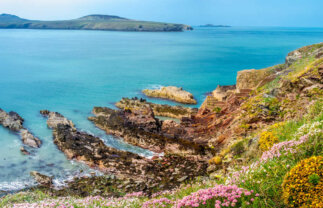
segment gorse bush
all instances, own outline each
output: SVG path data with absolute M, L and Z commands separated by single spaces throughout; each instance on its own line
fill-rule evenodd
M 312 208 L 319 207 L 323 207 L 323 156 L 314 156 L 310 158 L 305 159 L 300 162 L 293 168 L 288 173 L 285 177 L 282 187 L 283 189 L 283 195 L 285 204 L 290 207 L 307 207 Z
M 209 164 L 219 165 L 222 164 L 222 158 L 220 156 L 216 156 L 214 157 L 209 160 Z
M 263 151 L 266 151 L 270 149 L 274 144 L 279 142 L 278 137 L 276 137 L 273 133 L 268 131 L 265 131 L 261 133 L 259 140 L 260 149 Z

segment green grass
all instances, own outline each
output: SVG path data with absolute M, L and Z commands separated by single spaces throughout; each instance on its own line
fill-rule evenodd
M 322 140 L 323 136 L 322 132 L 314 136 L 310 137 L 309 141 L 301 145 L 295 154 L 282 155 L 282 156 L 267 163 L 253 172 L 245 176 L 244 182 L 240 184 L 241 187 L 254 190 L 261 195 L 261 200 L 257 200 L 256 207 L 285 207 L 282 198 L 282 189 L 281 187 L 284 177 L 288 171 L 300 161 L 311 156 L 323 155 L 323 142 Z M 291 121 L 280 127 L 275 130 L 279 137 L 280 141 L 288 141 L 295 138 L 296 133 L 302 125 L 311 125 L 315 122 L 322 121 L 323 111 L 323 104 L 322 100 L 318 100 L 309 110 L 309 114 L 299 121 Z M 323 129 L 322 123 L 317 129 Z M 316 114 L 316 117 L 312 116 Z

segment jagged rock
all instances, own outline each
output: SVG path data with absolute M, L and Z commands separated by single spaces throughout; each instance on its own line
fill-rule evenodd
M 40 147 L 41 143 L 41 141 L 27 130 L 23 126 L 24 119 L 17 113 L 12 111 L 8 113 L 7 113 L 1 109 L 0 110 L 0 124 L 9 129 L 12 131 L 19 133 L 23 143 L 31 147 L 38 148 Z
M 36 181 L 43 186 L 48 186 L 48 187 L 52 185 L 53 181 L 52 183 L 53 178 L 42 174 L 36 171 L 34 171 L 30 172 L 30 175 L 33 176 Z
M 4 111 L 1 108 L 0 110 L 0 124 L 1 124 L 5 127 L 11 130 L 17 132 L 19 131 L 24 127 L 22 126 L 24 121 L 16 112 L 9 112 L 9 114 Z
M 186 91 L 181 88 L 173 86 L 169 86 L 165 87 L 161 87 L 160 89 L 153 89 L 155 90 L 148 89 L 144 89 L 142 92 L 146 95 L 150 97 L 154 97 L 167 99 L 182 103 L 191 104 L 195 104 L 197 103 L 192 94 Z
M 286 56 L 285 61 L 285 63 L 289 66 L 295 62 L 296 61 L 302 58 L 302 53 L 298 50 L 296 50 L 291 52 Z
M 180 106 L 174 106 L 158 104 L 148 102 L 144 99 L 133 98 L 131 99 L 127 98 L 123 98 L 118 102 L 116 103 L 116 107 L 117 107 L 121 109 L 128 109 L 132 110 L 140 108 L 146 108 L 148 104 L 152 109 L 154 113 L 155 116 L 161 116 L 181 119 L 183 117 L 189 117 L 194 116 L 197 112 L 197 108 L 192 108 Z
M 40 114 L 42 114 L 44 116 L 48 116 L 50 112 L 49 110 L 40 110 Z
M 127 191 L 146 191 L 156 189 L 157 187 L 170 188 L 170 187 L 174 188 L 180 184 L 179 179 L 186 180 L 193 178 L 194 176 L 206 174 L 207 163 L 198 157 L 187 157 L 171 154 L 167 154 L 163 157 L 152 160 L 140 156 L 136 154 L 119 150 L 106 146 L 101 139 L 87 133 L 78 131 L 74 126 L 66 124 L 66 120 L 60 118 L 60 122 L 53 126 L 53 132 L 54 142 L 58 147 L 69 159 L 73 159 L 84 162 L 90 166 L 97 168 L 104 172 L 115 175 L 120 180 L 125 179 L 130 180 L 126 183 L 123 181 L 119 188 L 123 188 Z M 156 130 L 156 126 L 149 124 L 147 128 L 149 130 Z M 105 113 L 104 109 L 97 109 L 98 114 L 101 115 Z M 173 168 L 177 168 L 179 171 L 174 174 Z M 146 113 L 143 115 L 150 115 L 149 111 L 140 113 Z M 143 122 L 138 122 L 144 129 Z M 110 112 L 110 108 L 105 110 Z M 184 175 L 188 178 L 183 179 Z M 72 124 L 69 120 L 67 123 Z M 51 116 L 51 112 L 47 115 Z M 115 118 L 114 121 L 119 119 Z
M 230 94 L 228 93 L 232 92 L 236 90 L 236 85 L 230 85 L 222 86 L 218 85 L 216 89 L 212 92 L 213 97 L 220 101 L 226 100 L 224 99 Z
M 21 147 L 20 150 L 22 154 L 26 155 L 30 155 L 30 151 L 29 153 L 24 147 Z
M 51 112 L 47 110 L 41 110 L 40 113 L 44 116 L 48 117 L 47 124 L 49 128 L 56 128 L 58 125 L 59 124 L 71 126 L 73 129 L 74 125 L 73 122 L 67 119 L 59 113 L 55 112 Z
M 285 61 L 286 65 L 289 66 L 293 64 L 295 62 L 306 56 L 316 56 L 316 58 L 320 58 L 322 56 L 323 50 L 323 43 L 318 43 L 320 44 L 316 44 L 303 47 L 298 49 L 291 52 L 286 56 Z
M 275 79 L 277 75 L 272 73 L 269 67 L 265 69 L 261 69 L 259 70 L 253 69 L 238 71 L 237 76 L 237 84 L 236 84 L 238 92 L 239 92 L 244 89 L 254 89 L 258 87 L 262 86 L 267 83 Z
M 89 117 L 89 120 L 93 121 L 96 126 L 104 130 L 108 133 L 122 138 L 127 143 L 157 152 L 179 153 L 179 152 L 187 154 L 201 154 L 205 148 L 204 144 L 199 144 L 194 141 L 194 136 L 187 133 L 184 126 L 174 125 L 170 128 L 165 128 L 168 126 L 162 124 L 164 123 L 155 118 L 150 107 L 146 105 L 146 108 L 135 109 L 131 111 L 129 110 L 114 110 L 104 107 L 96 107 L 92 110 L 95 117 Z M 167 124 L 170 121 L 166 121 Z
M 28 131 L 29 130 L 23 129 L 19 131 L 21 132 L 20 133 L 23 143 L 31 147 L 38 148 L 40 147 L 42 142 Z

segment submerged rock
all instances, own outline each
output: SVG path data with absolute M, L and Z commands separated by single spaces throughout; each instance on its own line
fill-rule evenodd
M 53 184 L 53 178 L 42 174 L 36 171 L 32 171 L 31 173 L 30 171 L 30 175 L 34 177 L 34 178 L 40 185 L 49 187 L 50 186 Z
M 162 98 L 171 100 L 182 103 L 189 104 L 195 104 L 197 103 L 192 94 L 186 91 L 181 88 L 173 86 L 168 86 L 166 87 L 162 87 L 159 89 L 145 89 L 142 91 L 146 96 L 153 97 Z
M 118 108 L 126 110 L 126 109 L 133 110 L 147 107 L 148 104 L 151 107 L 153 111 L 155 116 L 160 116 L 174 118 L 178 118 L 180 119 L 184 117 L 189 117 L 194 116 L 197 112 L 198 108 L 192 108 L 180 106 L 173 106 L 162 104 L 157 104 L 149 102 L 148 103 L 145 99 L 131 98 L 133 99 L 126 98 L 122 98 L 120 101 L 115 104 Z
M 26 129 L 23 126 L 24 120 L 18 113 L 14 112 L 10 111 L 12 112 L 7 113 L 1 109 L 0 110 L 0 124 L 12 131 L 19 133 L 23 143 L 28 146 L 35 148 L 39 148 L 40 147 L 42 142 L 36 137 Z
M 26 155 L 30 155 L 30 151 L 29 153 L 24 147 L 21 147 L 20 150 L 22 154 Z

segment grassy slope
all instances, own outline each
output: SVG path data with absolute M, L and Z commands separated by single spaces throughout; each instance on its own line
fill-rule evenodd
M 147 201 L 157 200 L 158 208 L 162 204 L 161 200 L 166 198 L 172 201 L 179 200 L 200 190 L 217 186 L 217 184 L 231 184 L 236 173 L 248 167 L 248 171 L 241 172 L 233 183 L 237 186 L 248 190 L 253 190 L 260 195 L 249 205 L 245 198 L 241 198 L 234 207 L 268 207 L 277 208 L 286 206 L 282 197 L 282 185 L 285 175 L 300 161 L 315 155 L 323 155 L 323 103 L 322 90 L 318 89 L 313 89 L 305 95 L 307 97 L 296 97 L 296 101 L 282 100 L 278 100 L 272 101 L 267 98 L 263 98 L 264 93 L 270 92 L 281 87 L 282 80 L 287 79 L 295 83 L 306 73 L 316 74 L 318 66 L 323 63 L 323 58 L 316 58 L 312 56 L 307 56 L 293 64 L 288 68 L 293 70 L 290 73 L 282 76 L 262 87 L 257 89 L 254 95 L 248 99 L 242 108 L 246 108 L 246 112 L 257 112 L 258 108 L 257 102 L 270 102 L 271 107 L 270 111 L 277 111 L 277 106 L 284 106 L 283 111 L 276 115 L 276 120 L 243 138 L 238 142 L 234 143 L 225 151 L 227 155 L 233 154 L 234 156 L 227 174 L 208 178 L 198 178 L 194 181 L 175 190 L 159 194 L 151 198 L 141 195 L 134 197 L 126 197 L 119 199 L 101 199 L 93 198 L 81 199 L 73 198 L 61 199 L 49 196 L 40 191 L 28 192 L 24 192 L 4 197 L 0 203 L 0 207 L 5 206 L 11 207 L 16 203 L 34 202 L 38 203 L 43 200 L 47 201 L 54 200 L 58 204 L 71 204 L 75 207 L 108 207 L 108 202 L 116 202 L 111 207 L 143 207 L 143 203 Z M 295 153 L 281 154 L 282 155 L 261 163 L 261 158 L 264 152 L 259 147 L 258 141 L 259 135 L 265 131 L 270 132 L 278 138 L 277 142 L 298 141 L 303 135 L 308 135 L 308 141 L 294 147 Z M 302 108 L 298 107 L 305 99 L 309 99 L 310 103 Z M 200 207 L 214 207 L 214 201 L 212 201 L 213 205 L 207 203 L 198 205 Z M 295 116 L 290 119 L 287 115 L 298 114 L 301 108 L 301 116 Z M 240 149 L 238 154 L 234 153 L 238 147 L 244 150 L 241 153 Z M 251 140 L 256 141 L 249 145 Z M 166 207 L 172 207 L 169 203 Z

